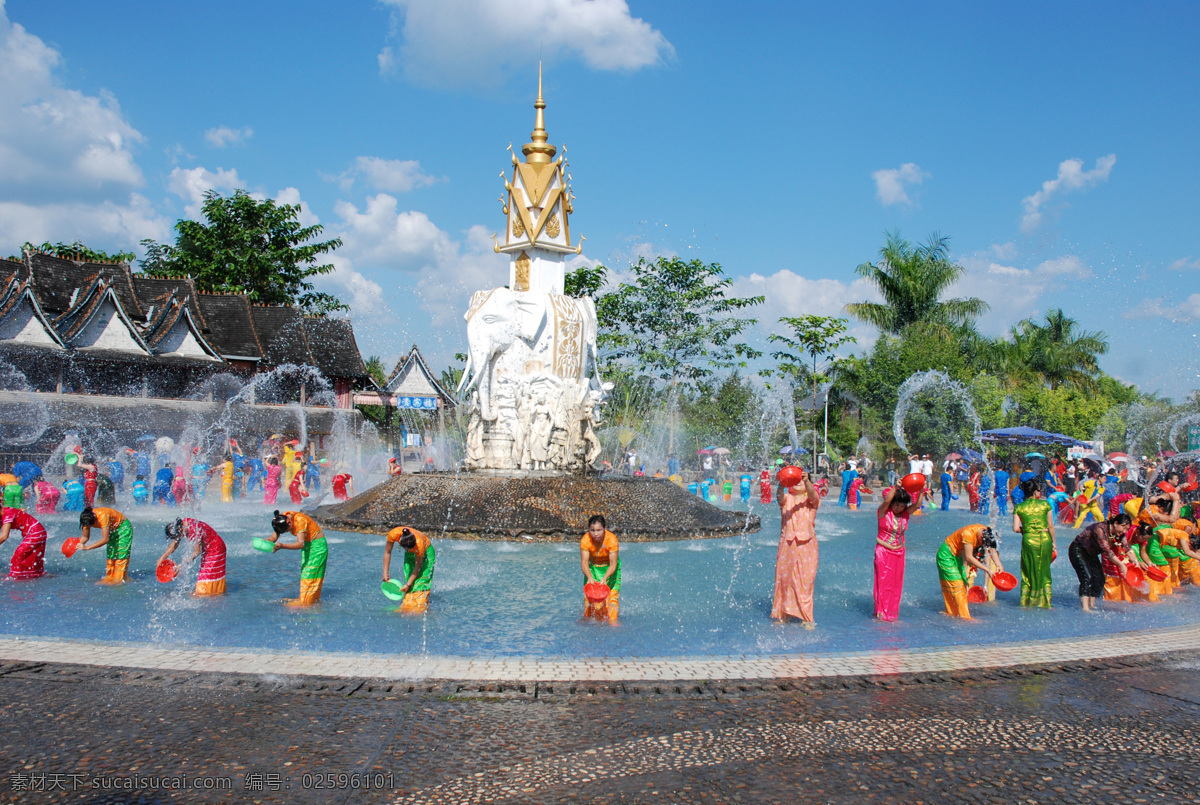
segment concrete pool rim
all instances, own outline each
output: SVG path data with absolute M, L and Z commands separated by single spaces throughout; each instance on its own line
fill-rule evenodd
M 1069 638 L 986 644 L 970 644 L 888 650 L 749 656 L 577 657 L 465 656 L 262 650 L 0 635 L 0 661 L 67 664 L 133 669 L 291 677 L 364 678 L 398 681 L 555 682 L 588 682 L 762 680 L 868 677 L 1010 668 L 1021 666 L 1051 665 L 1200 650 L 1200 624 Z

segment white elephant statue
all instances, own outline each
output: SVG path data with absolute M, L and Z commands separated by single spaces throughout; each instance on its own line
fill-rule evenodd
M 559 294 L 540 292 L 519 292 L 504 287 L 474 293 L 467 313 L 468 359 L 458 390 L 460 396 L 476 388 L 480 415 L 485 422 L 496 421 L 493 386 L 499 367 L 514 378 L 546 369 L 565 381 L 588 382 L 595 373 L 597 320 L 592 299 L 579 299 Z

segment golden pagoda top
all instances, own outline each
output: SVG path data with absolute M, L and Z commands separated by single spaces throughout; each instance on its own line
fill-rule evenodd
M 544 110 L 546 106 L 543 96 L 542 73 L 542 66 L 539 61 L 538 88 L 537 98 L 534 105 L 536 110 L 534 130 L 531 134 L 531 141 L 523 146 L 522 152 L 526 157 L 527 163 L 536 164 L 543 164 L 550 163 L 556 152 L 556 147 L 549 143 L 544 121 Z
M 513 168 L 511 179 L 503 174 L 507 196 L 502 198 L 503 212 L 507 219 L 504 242 L 495 245 L 496 252 L 525 253 L 521 250 L 534 247 L 561 254 L 581 252 L 582 240 L 572 246 L 568 217 L 573 211 L 573 196 L 569 174 L 565 173 L 565 146 L 561 151 L 549 142 L 545 126 L 542 68 L 539 62 L 538 91 L 535 103 L 535 123 L 530 142 L 525 144 L 521 150 L 526 159 L 522 163 L 509 146 Z

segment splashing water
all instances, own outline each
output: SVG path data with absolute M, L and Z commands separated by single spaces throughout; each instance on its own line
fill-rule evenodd
M 981 421 L 974 407 L 969 391 L 960 383 L 952 379 L 945 372 L 931 370 L 912 374 L 900 387 L 893 422 L 893 431 L 896 442 L 905 452 L 909 451 L 904 431 L 904 423 L 918 395 L 925 393 L 944 393 L 949 395 L 962 406 L 972 426 L 973 441 L 978 445 L 983 458 L 984 472 L 991 482 L 988 489 L 995 490 L 995 476 L 988 455 L 987 444 L 982 440 Z M 989 524 L 998 541 L 998 505 L 988 505 Z

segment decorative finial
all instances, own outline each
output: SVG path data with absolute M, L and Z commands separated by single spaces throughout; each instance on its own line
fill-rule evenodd
M 526 158 L 527 163 L 536 164 L 545 164 L 550 162 L 556 153 L 556 147 L 548 143 L 548 136 L 545 129 L 544 114 L 545 104 L 542 87 L 542 66 L 539 60 L 538 94 L 534 105 L 536 110 L 534 130 L 531 135 L 531 142 L 524 145 L 522 151 Z

